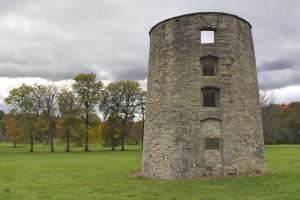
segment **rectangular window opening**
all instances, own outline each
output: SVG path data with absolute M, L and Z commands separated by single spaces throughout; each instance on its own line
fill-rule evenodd
M 204 61 L 202 62 L 203 72 L 203 76 L 214 76 L 216 74 L 216 70 L 215 63 L 214 61 Z
M 203 106 L 206 107 L 216 107 L 216 91 L 203 91 Z
M 213 44 L 215 40 L 215 32 L 213 31 L 204 30 L 202 31 L 201 32 L 200 36 L 201 40 L 201 44 Z
M 205 138 L 205 149 L 211 149 L 220 150 L 221 148 L 221 142 L 220 138 Z

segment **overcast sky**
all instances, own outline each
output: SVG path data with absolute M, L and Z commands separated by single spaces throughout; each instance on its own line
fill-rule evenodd
M 50 80 L 65 83 L 76 74 L 89 72 L 96 73 L 99 79 L 104 80 L 132 79 L 141 81 L 144 87 L 146 83 L 149 40 L 148 32 L 151 27 L 163 19 L 187 13 L 209 11 L 226 12 L 238 15 L 251 23 L 253 33 L 260 89 L 265 90 L 275 90 L 279 102 L 300 101 L 300 0 L 251 0 L 247 1 L 233 0 L 174 0 L 170 1 L 156 0 L 147 1 L 141 0 L 0 0 L 0 109 L 3 104 L 3 100 L 7 95 L 9 90 L 23 82 L 28 83 L 44 83 Z

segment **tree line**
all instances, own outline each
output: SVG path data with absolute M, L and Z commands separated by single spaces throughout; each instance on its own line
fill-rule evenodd
M 51 152 L 55 151 L 55 140 L 61 139 L 65 142 L 65 151 L 70 151 L 70 143 L 76 143 L 83 147 L 85 151 L 89 151 L 89 142 L 100 143 L 106 146 L 110 146 L 113 151 L 119 145 L 123 151 L 126 143 L 142 143 L 144 124 L 145 98 L 145 91 L 142 90 L 138 82 L 130 80 L 125 80 L 115 81 L 104 86 L 102 82 L 97 80 L 95 74 L 78 74 L 74 79 L 71 87 L 58 87 L 52 84 L 42 85 L 36 84 L 32 86 L 23 84 L 19 87 L 12 89 L 5 101 L 9 108 L 9 112 L 5 113 L 0 110 L 0 141 L 12 142 L 15 147 L 19 143 L 30 143 L 30 152 L 34 152 L 34 142 L 40 142 L 49 144 Z M 275 94 L 262 92 L 260 97 L 263 125 L 264 140 L 266 144 L 300 144 L 300 102 L 295 102 L 288 104 L 275 104 Z M 98 116 L 103 115 L 103 120 Z
M 0 139 L 5 140 L 14 144 L 28 142 L 30 146 L 29 152 L 34 152 L 34 144 L 37 142 L 45 142 L 49 144 L 51 153 L 55 151 L 55 139 L 62 139 L 65 143 L 65 151 L 70 151 L 70 143 L 75 142 L 79 145 L 83 146 L 84 151 L 89 151 L 89 142 L 100 142 L 106 146 L 110 145 L 112 150 L 115 150 L 116 146 L 121 146 L 121 150 L 125 150 L 126 140 L 137 143 L 142 141 L 145 104 L 145 93 L 137 81 L 127 80 L 123 80 L 111 82 L 105 87 L 102 81 L 96 79 L 96 74 L 79 74 L 74 77 L 71 87 L 58 87 L 53 84 L 42 85 L 36 84 L 32 86 L 24 84 L 11 90 L 5 101 L 9 109 L 9 113 L 0 112 L 0 133 L 3 133 Z M 142 121 L 136 120 L 139 115 Z M 103 114 L 103 120 L 98 116 Z
M 265 144 L 300 144 L 300 102 L 294 102 L 287 104 L 276 104 L 276 95 L 273 93 L 267 93 L 261 92 L 260 98 L 262 115 L 263 127 L 264 138 Z

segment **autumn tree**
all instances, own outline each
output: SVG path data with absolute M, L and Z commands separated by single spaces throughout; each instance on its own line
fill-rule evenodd
M 5 131 L 4 118 L 5 114 L 4 111 L 0 110 L 0 143 L 2 141 Z
M 34 142 L 34 133 L 33 128 L 36 117 L 35 113 L 38 113 L 39 111 L 37 107 L 35 107 L 34 98 L 34 91 L 33 87 L 28 85 L 22 84 L 20 87 L 10 90 L 9 95 L 5 100 L 6 104 L 8 104 L 10 108 L 10 109 L 19 114 L 21 114 L 26 126 L 24 126 L 25 131 L 28 131 L 30 140 L 30 152 L 33 152 Z
M 90 143 L 99 143 L 103 127 L 103 123 L 97 114 L 93 114 L 91 117 L 90 127 L 89 134 L 89 139 Z
M 90 127 L 90 123 L 91 119 L 90 118 L 95 112 L 95 105 L 99 102 L 103 85 L 104 84 L 100 81 L 95 80 L 97 79 L 95 74 L 78 74 L 78 75 L 74 77 L 74 81 L 75 81 L 72 86 L 73 89 L 80 103 L 81 109 L 82 114 L 83 112 L 83 117 L 85 125 L 85 151 L 89 151 L 88 145 L 89 139 L 89 134 L 88 134 Z
M 298 144 L 300 143 L 300 102 L 292 102 L 287 106 L 287 110 L 285 113 L 286 118 L 288 122 L 289 134 L 289 143 Z
M 21 120 L 17 118 L 21 118 L 21 114 L 17 115 L 13 113 L 15 112 L 11 112 L 7 114 L 3 117 L 4 126 L 6 131 L 5 134 L 6 141 L 11 142 L 13 143 L 13 147 L 17 147 L 17 143 L 23 138 L 22 135 L 24 136 L 24 131 L 20 131 L 20 125 Z
M 300 143 L 300 102 L 295 102 L 288 104 L 276 104 L 276 96 L 274 92 L 261 92 L 260 97 L 262 116 L 263 125 L 264 139 L 266 144 L 271 144 L 294 143 Z

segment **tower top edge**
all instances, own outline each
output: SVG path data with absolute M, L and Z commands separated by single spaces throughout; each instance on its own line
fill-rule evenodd
M 161 21 L 156 24 L 150 29 L 149 34 L 150 35 L 153 29 L 159 25 L 165 22 L 175 19 L 183 17 L 198 15 L 222 15 L 234 17 L 242 21 L 246 22 L 249 26 L 251 29 L 252 27 L 252 25 L 246 20 L 242 18 L 237 15 L 232 14 L 228 13 L 220 12 L 194 12 L 196 13 L 192 13 L 180 15 L 165 19 L 166 20 Z

